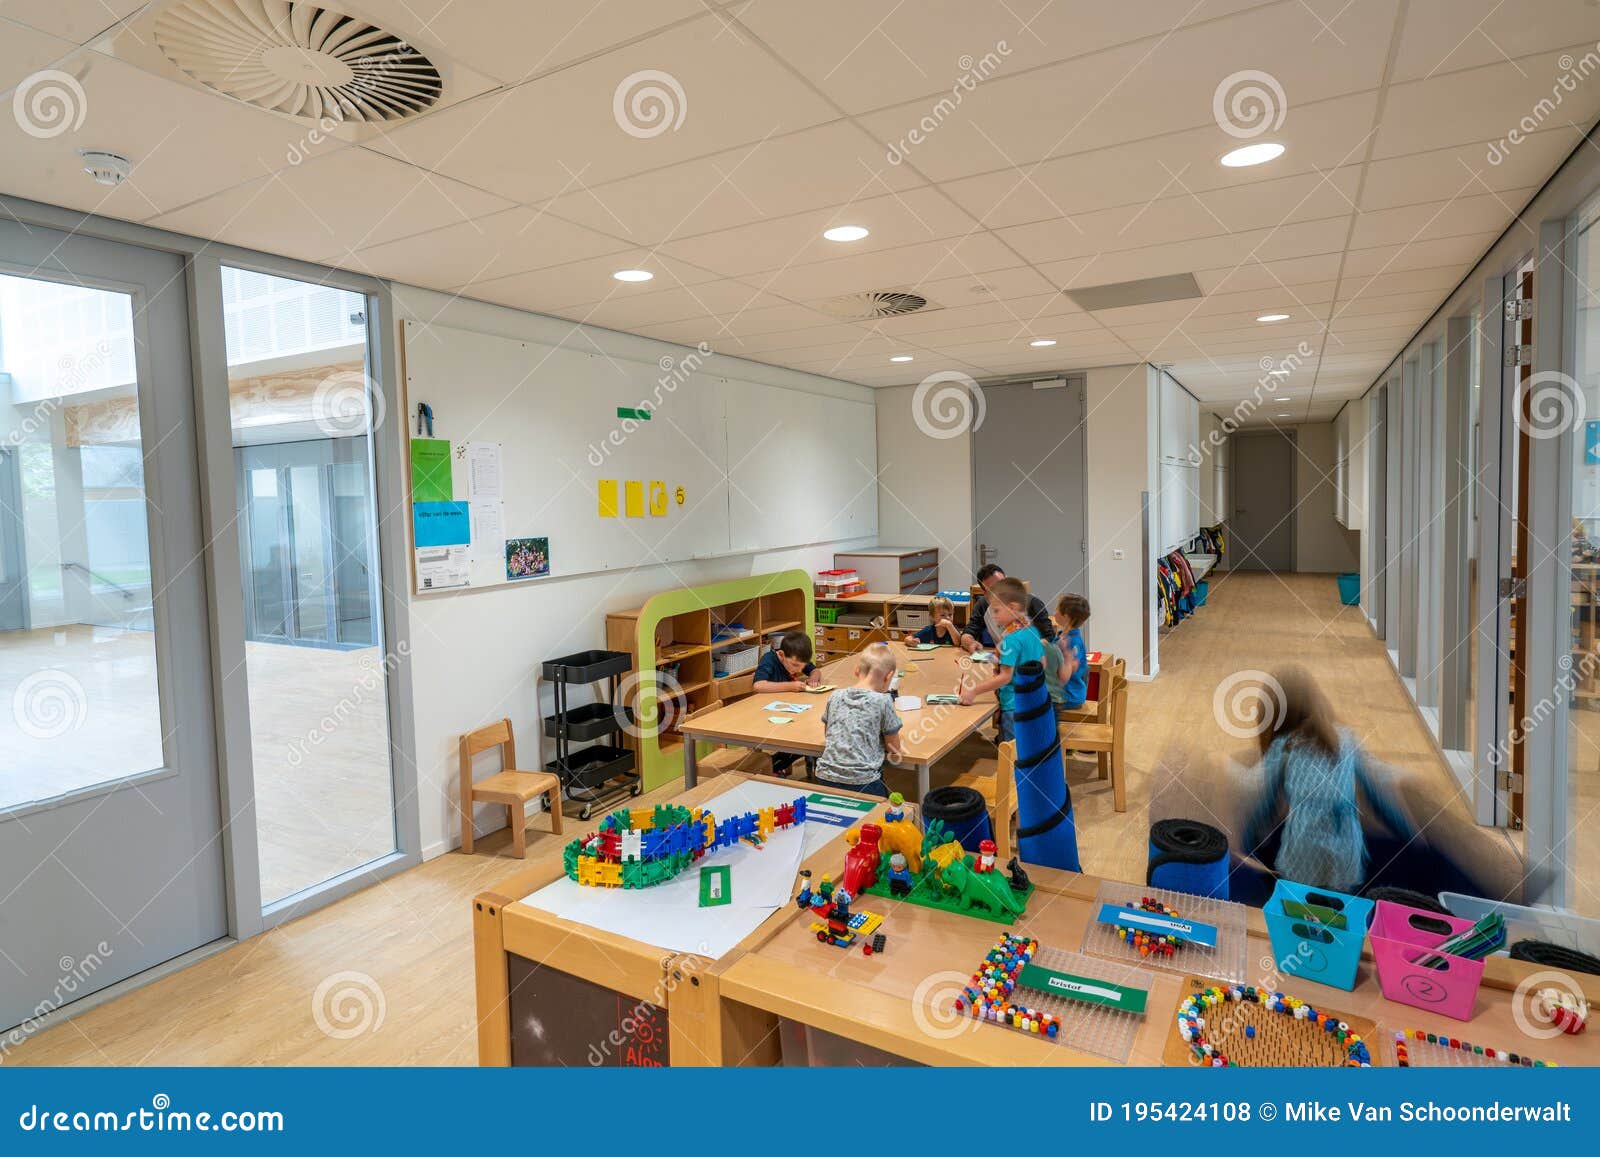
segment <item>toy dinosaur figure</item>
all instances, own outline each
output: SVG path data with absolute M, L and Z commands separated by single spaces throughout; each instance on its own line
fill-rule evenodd
M 1008 881 L 994 873 L 980 873 L 973 870 L 973 858 L 968 855 L 960 859 L 953 860 L 943 867 L 940 873 L 940 881 L 947 890 L 955 893 L 965 911 L 979 907 L 997 914 L 1007 912 L 1014 917 L 1022 915 L 1025 907 L 1023 899 L 1011 889 Z

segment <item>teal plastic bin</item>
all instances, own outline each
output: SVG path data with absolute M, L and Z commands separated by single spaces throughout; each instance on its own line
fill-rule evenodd
M 1341 603 L 1346 606 L 1358 606 L 1360 599 L 1360 577 L 1358 573 L 1343 573 L 1338 576 L 1338 585 Z
M 1209 591 L 1208 581 L 1202 579 L 1196 583 L 1194 594 L 1194 602 L 1197 607 L 1205 606 Z
M 1315 889 L 1280 878 L 1262 913 L 1268 929 L 1278 973 L 1287 979 L 1300 978 L 1351 991 L 1357 980 L 1361 953 L 1375 905 L 1369 900 L 1323 889 Z

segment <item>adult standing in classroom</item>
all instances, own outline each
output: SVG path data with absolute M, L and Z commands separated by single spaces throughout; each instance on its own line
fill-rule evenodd
M 1008 577 L 1002 568 L 995 564 L 986 564 L 977 571 L 977 580 L 987 593 L 973 603 L 960 639 L 961 646 L 970 654 L 987 646 L 993 647 L 1001 634 L 989 620 L 990 593 L 995 583 Z M 1057 632 L 1045 603 L 1030 592 L 1027 610 L 1029 619 L 1044 641 L 1054 643 Z

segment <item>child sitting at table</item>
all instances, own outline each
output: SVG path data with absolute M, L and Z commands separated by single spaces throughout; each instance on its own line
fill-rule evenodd
M 881 774 L 886 754 L 897 761 L 901 753 L 899 733 L 903 725 L 888 689 L 897 669 L 897 660 L 885 643 L 873 643 L 860 653 L 855 663 L 856 684 L 832 692 L 823 711 L 824 748 L 816 763 L 816 778 L 849 790 L 888 799 L 889 793 Z
M 954 622 L 954 605 L 951 600 L 942 596 L 932 598 L 929 605 L 930 624 L 914 634 L 914 641 L 921 644 L 952 645 L 960 646 L 961 630 Z
M 783 636 L 779 643 L 764 654 L 754 672 L 752 693 L 766 693 L 802 691 L 819 683 L 820 674 L 812 663 L 813 649 L 811 639 L 802 632 L 792 632 Z M 772 774 L 783 777 L 790 775 L 792 765 L 800 756 L 776 752 L 772 757 Z M 807 759 L 808 769 L 813 764 Z

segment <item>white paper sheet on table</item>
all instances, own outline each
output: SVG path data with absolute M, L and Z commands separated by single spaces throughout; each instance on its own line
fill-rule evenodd
M 695 952 L 716 959 L 730 950 L 777 908 L 791 901 L 800 862 L 839 833 L 839 827 L 809 822 L 796 828 L 774 833 L 760 851 L 745 844 L 704 857 L 702 864 L 726 864 L 731 868 L 732 900 L 727 906 L 699 908 L 699 864 L 665 885 L 639 890 L 582 887 L 565 877 L 523 898 L 523 903 L 554 915 L 672 951 Z M 702 805 L 723 818 L 767 806 L 778 806 L 811 793 L 811 784 L 789 786 L 745 781 Z

